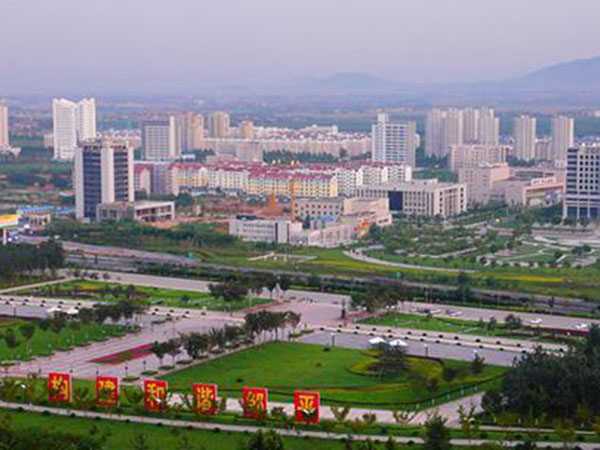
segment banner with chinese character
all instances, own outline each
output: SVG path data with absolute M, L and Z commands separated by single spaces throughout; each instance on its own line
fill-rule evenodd
M 67 373 L 60 373 L 52 372 L 48 374 L 48 396 L 49 402 L 56 403 L 70 403 L 72 398 L 72 384 L 71 375 Z
M 144 405 L 147 411 L 154 412 L 164 410 L 166 406 L 168 387 L 168 382 L 161 380 L 144 380 Z
M 242 404 L 245 417 L 256 419 L 263 419 L 266 415 L 268 411 L 268 390 L 265 388 L 252 388 L 244 387 L 242 393 Z
M 207 415 L 213 415 L 217 413 L 217 385 L 213 384 L 193 384 L 193 394 L 195 402 L 195 409 L 198 414 Z
M 96 401 L 97 405 L 105 407 L 114 407 L 118 406 L 119 400 L 119 381 L 118 377 L 106 376 L 98 376 L 96 379 Z
M 318 424 L 320 419 L 320 392 L 300 391 L 295 391 L 294 396 L 294 402 L 295 418 L 296 422 L 308 424 Z

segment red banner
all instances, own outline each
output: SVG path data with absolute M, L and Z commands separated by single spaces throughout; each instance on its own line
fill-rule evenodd
M 161 380 L 144 380 L 144 405 L 147 411 L 154 412 L 164 410 L 166 406 L 168 387 L 168 382 Z
M 119 381 L 118 377 L 106 376 L 98 376 L 96 379 L 96 401 L 97 405 L 105 407 L 114 407 L 118 406 L 119 400 Z
M 48 396 L 49 402 L 56 403 L 70 403 L 72 398 L 72 384 L 71 375 L 67 373 L 59 373 L 53 372 L 48 374 Z
M 245 417 L 256 419 L 260 419 L 264 418 L 268 411 L 268 390 L 265 388 L 252 388 L 244 387 L 242 393 L 242 403 Z
M 215 415 L 217 412 L 217 396 L 218 388 L 216 384 L 193 384 L 193 394 L 195 402 L 195 409 L 198 414 L 207 415 Z
M 320 392 L 300 391 L 294 391 L 294 404 L 295 418 L 296 422 L 308 424 L 318 424 L 320 420 Z

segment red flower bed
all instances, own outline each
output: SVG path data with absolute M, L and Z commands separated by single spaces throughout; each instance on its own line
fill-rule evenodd
M 151 352 L 152 344 L 145 344 L 130 349 L 97 358 L 90 361 L 89 362 L 100 364 L 119 364 L 124 362 L 141 358 L 145 357 L 153 353 Z

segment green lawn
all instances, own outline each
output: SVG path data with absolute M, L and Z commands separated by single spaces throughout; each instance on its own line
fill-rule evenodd
M 131 440 L 134 436 L 142 434 L 146 437 L 149 444 L 148 450 L 173 450 L 179 448 L 185 448 L 197 450 L 239 450 L 241 444 L 245 443 L 248 438 L 248 434 L 197 430 L 190 431 L 178 428 L 160 427 L 154 425 L 132 424 L 105 420 L 99 421 L 87 419 L 52 416 L 22 412 L 10 413 L 13 425 L 16 429 L 28 430 L 32 428 L 53 429 L 84 435 L 94 432 L 100 435 L 105 433 L 109 436 L 104 449 L 109 450 L 134 450 Z M 312 439 L 289 438 L 284 438 L 286 450 L 340 450 L 344 448 L 342 443 L 335 441 L 328 441 Z M 189 439 L 190 447 L 178 447 L 184 434 Z M 383 446 L 378 446 L 377 449 L 383 449 Z
M 468 362 L 450 360 L 446 361 L 409 357 L 409 369 L 402 375 L 382 379 L 367 373 L 367 369 L 375 360 L 374 353 L 337 347 L 328 352 L 318 345 L 277 342 L 260 346 L 173 373 L 164 377 L 174 390 L 189 390 L 193 382 L 216 383 L 223 394 L 238 397 L 243 386 L 260 386 L 269 388 L 271 400 L 290 401 L 295 389 L 308 389 L 320 391 L 324 403 L 331 404 L 348 402 L 357 407 L 361 406 L 385 408 L 393 408 L 405 404 L 415 405 L 431 399 L 501 375 L 506 369 L 488 366 L 481 375 L 471 375 Z M 457 377 L 449 382 L 442 380 L 443 365 L 456 369 Z M 439 384 L 438 389 L 431 393 L 426 387 L 426 380 L 437 377 Z
M 134 290 L 129 293 L 127 285 L 102 281 L 88 280 L 76 280 L 68 282 L 40 287 L 33 290 L 18 292 L 22 295 L 33 295 L 51 297 L 71 298 L 83 300 L 106 301 L 116 301 L 125 299 L 129 297 L 144 302 L 150 305 L 157 305 L 196 308 L 205 308 L 211 310 L 237 310 L 270 302 L 265 298 L 250 297 L 245 300 L 237 302 L 225 302 L 221 299 L 216 299 L 208 293 L 171 289 L 164 289 L 141 286 L 134 286 Z
M 49 330 L 43 330 L 36 326 L 31 342 L 27 343 L 18 328 L 26 322 L 22 320 L 10 320 L 0 322 L 0 334 L 4 334 L 8 328 L 12 328 L 15 332 L 19 343 L 17 347 L 13 349 L 8 347 L 5 339 L 0 339 L 0 361 L 5 360 L 25 360 L 37 356 L 46 356 L 58 349 L 65 349 L 83 345 L 87 343 L 104 339 L 108 337 L 124 335 L 125 331 L 124 327 L 117 325 L 101 325 L 93 323 L 87 324 L 76 322 L 68 322 L 67 326 L 57 334 Z
M 405 328 L 409 328 L 426 331 L 467 334 L 471 335 L 497 337 L 516 338 L 514 339 L 525 338 L 531 340 L 535 340 L 541 338 L 532 332 L 528 333 L 523 330 L 513 330 L 505 328 L 503 324 L 497 324 L 496 327 L 490 330 L 485 322 L 474 321 L 443 317 L 428 317 L 423 315 L 399 313 L 387 313 L 381 316 L 369 318 L 362 320 L 361 323 L 372 325 Z

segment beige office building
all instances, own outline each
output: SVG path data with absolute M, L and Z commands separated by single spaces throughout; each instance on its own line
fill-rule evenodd
M 358 196 L 362 198 L 388 198 L 390 211 L 410 216 L 440 217 L 444 218 L 461 214 L 467 210 L 467 188 L 465 184 L 455 183 L 442 183 L 433 178 L 428 180 L 415 180 L 405 183 L 390 183 L 374 186 L 366 186 L 358 188 Z

